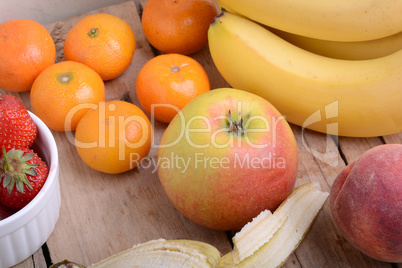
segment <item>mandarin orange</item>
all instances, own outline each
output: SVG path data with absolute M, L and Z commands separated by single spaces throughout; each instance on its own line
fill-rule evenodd
M 207 32 L 210 24 L 218 13 L 217 9 L 212 0 L 149 0 L 144 8 L 142 16 L 142 25 L 143 31 L 149 43 L 157 49 L 165 53 L 178 53 L 187 55 L 195 52 L 203 48 L 207 43 Z
M 104 81 L 114 79 L 123 73 L 130 65 L 135 51 L 136 43 L 135 37 L 130 25 L 120 18 L 109 14 L 101 14 L 88 15 L 82 19 L 70 29 L 66 37 L 64 45 L 64 55 L 66 60 L 78 61 L 88 66 L 97 72 L 101 76 Z
M 41 71 L 55 62 L 56 50 L 54 42 L 48 31 L 39 23 L 35 21 L 27 19 L 8 20 L 0 25 L 0 88 L 14 92 L 20 92 L 29 91 L 35 79 Z
M 201 64 L 191 57 L 179 54 L 172 53 L 170 54 L 163 54 L 153 58 L 144 65 L 138 74 L 136 82 L 136 92 L 140 105 L 145 112 L 157 120 L 164 123 L 169 123 L 173 118 L 185 105 L 198 96 L 210 90 L 210 84 L 208 76 Z
M 57 131 L 65 131 L 74 130 L 82 116 L 101 101 L 105 101 L 105 89 L 104 82 L 98 74 L 90 68 L 82 63 L 71 61 L 64 61 L 52 65 L 45 69 L 34 81 L 30 94 L 30 99 L 33 112 L 50 128 Z
M 147 156 L 150 150 L 152 138 L 152 127 L 148 119 L 141 109 L 134 104 L 124 101 L 114 101 L 104 102 L 99 104 L 96 109 L 91 110 L 83 116 L 78 125 L 75 134 L 75 145 L 78 153 L 82 160 L 90 167 L 98 171 L 111 174 L 116 174 L 128 171 L 134 168 L 140 164 L 142 159 Z

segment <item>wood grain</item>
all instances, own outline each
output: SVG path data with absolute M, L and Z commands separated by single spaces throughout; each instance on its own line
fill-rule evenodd
M 135 244 L 158 238 L 175 239 L 190 239 L 202 241 L 212 244 L 224 254 L 231 250 L 231 244 L 225 232 L 215 231 L 198 226 L 185 218 L 174 208 L 166 197 L 160 185 L 157 174 L 152 167 L 152 161 L 156 160 L 157 146 L 165 129 L 166 125 L 151 120 L 155 131 L 154 145 L 148 157 L 149 168 L 143 166 L 119 175 L 109 175 L 92 170 L 81 161 L 72 142 L 74 133 L 53 132 L 59 151 L 61 169 L 60 173 L 62 204 L 60 217 L 55 229 L 46 243 L 53 263 L 68 259 L 87 266 L 128 248 Z M 370 148 L 385 143 L 402 143 L 402 133 L 382 137 L 361 138 L 334 137 L 301 128 L 290 124 L 298 145 L 299 159 L 299 168 L 296 186 L 313 181 L 319 182 L 322 190 L 329 191 L 338 173 L 349 163 L 353 161 Z M 339 235 L 331 219 L 327 202 L 306 236 L 295 252 L 282 267 L 304 267 L 308 268 L 335 267 L 365 267 L 383 267 L 392 268 L 391 264 L 377 261 L 366 256 L 355 249 Z M 141 28 L 140 12 L 147 1 L 140 1 L 139 13 L 133 1 L 128 2 L 104 8 L 62 21 L 46 25 L 56 44 L 57 50 L 57 61 L 64 61 L 63 50 L 64 38 L 71 27 L 82 18 L 89 14 L 100 13 L 109 13 L 120 17 L 130 24 L 136 37 L 137 45 L 132 63 L 125 73 L 113 80 L 105 83 L 107 100 L 125 100 L 139 105 L 135 93 L 135 82 L 138 72 L 146 62 L 158 54 L 147 42 Z M 203 65 L 209 76 L 212 88 L 227 87 L 229 86 L 216 69 L 207 46 L 199 52 L 191 55 Z M 47 267 L 42 249 L 16 267 Z M 18 96 L 30 110 L 29 93 L 11 93 Z

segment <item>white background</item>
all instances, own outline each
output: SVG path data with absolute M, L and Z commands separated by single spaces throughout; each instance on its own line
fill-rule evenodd
M 8 20 L 25 18 L 34 20 L 42 24 L 46 24 L 65 19 L 96 9 L 120 3 L 127 1 L 128 0 L 0 0 L 0 23 Z M 134 0 L 137 7 L 140 0 Z

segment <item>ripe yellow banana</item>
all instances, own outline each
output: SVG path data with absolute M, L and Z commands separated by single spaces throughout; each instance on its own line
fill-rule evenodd
M 233 11 L 259 23 L 285 31 L 300 35 L 319 39 L 337 41 L 363 41 L 382 38 L 402 31 L 402 1 L 398 0 L 361 0 L 357 1 L 343 0 L 268 0 L 217 0 L 219 6 Z
M 402 49 L 385 57 L 369 60 L 351 61 L 328 58 L 309 52 L 291 44 L 259 25 L 245 18 L 226 12 L 222 12 L 211 25 L 208 32 L 209 46 L 212 58 L 218 70 L 232 87 L 248 91 L 263 97 L 272 103 L 286 118 L 290 122 L 306 128 L 329 134 L 344 136 L 362 137 L 379 136 L 402 132 Z
M 172 240 L 158 239 L 137 245 L 132 248 L 117 254 L 89 267 L 92 268 L 100 268 L 105 267 L 109 268 L 134 267 L 169 267 L 173 268 L 182 267 L 200 267 L 210 268 L 218 266 L 221 256 L 220 252 L 212 245 L 202 242 L 190 240 Z
M 328 197 L 329 193 L 320 191 L 318 183 L 314 182 L 304 184 L 294 190 L 292 194 L 281 204 L 271 216 L 263 212 L 244 227 L 236 235 L 233 240 L 234 244 L 234 250 L 223 256 L 220 262 L 220 267 L 264 267 L 266 268 L 279 267 L 283 264 L 298 246 L 306 234 Z M 272 234 L 267 234 L 261 227 L 275 227 Z M 241 237 L 244 241 L 241 243 L 236 243 L 236 236 Z M 272 221 L 279 222 L 274 224 L 270 225 Z
M 340 42 L 317 39 L 294 34 L 278 30 L 270 27 L 269 30 L 289 42 L 301 48 L 320 55 L 339 59 L 352 60 L 364 60 L 377 58 L 386 56 L 396 52 L 402 49 L 402 31 L 396 34 L 382 38 L 373 40 L 357 42 Z

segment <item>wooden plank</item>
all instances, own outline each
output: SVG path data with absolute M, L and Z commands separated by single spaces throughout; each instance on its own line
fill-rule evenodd
M 333 252 L 330 247 L 333 240 L 325 237 L 333 234 L 333 233 L 328 225 L 328 213 L 327 202 L 318 216 L 315 222 L 302 242 L 294 253 L 296 261 L 293 262 L 287 261 L 283 267 L 293 267 L 296 262 L 301 267 L 327 267 L 330 259 L 333 258 Z M 329 191 L 330 188 L 325 179 L 326 177 L 320 167 L 318 153 L 321 153 L 323 158 L 325 153 L 321 149 L 326 147 L 327 140 L 322 135 L 307 131 L 302 132 L 300 127 L 292 125 L 292 129 L 294 133 L 298 146 L 299 158 L 299 164 L 297 185 L 299 185 L 314 181 L 318 181 L 322 190 Z M 324 157 L 332 163 L 335 161 L 329 155 Z M 334 147 L 332 140 L 328 140 L 330 149 Z M 335 262 L 340 263 L 339 258 Z M 329 243 L 326 242 L 327 239 Z
M 392 135 L 388 135 L 383 137 L 385 143 L 390 144 L 402 144 L 402 132 L 398 133 Z
M 376 146 L 382 145 L 383 144 L 382 139 L 378 137 L 368 138 L 359 138 L 344 137 L 340 137 L 339 139 L 339 143 L 340 149 L 348 163 L 350 163 L 354 161 L 365 152 L 370 149 Z
M 37 252 L 36 252 L 30 257 L 18 264 L 12 267 L 13 268 L 26 268 L 37 267 L 41 268 L 43 267 L 47 267 L 46 261 L 41 247 Z
M 22 262 L 12 267 L 13 268 L 27 268 L 36 267 L 34 263 L 33 257 L 32 256 L 28 258 Z M 36 266 L 39 267 L 46 267 L 46 265 L 44 266 Z M 42 250 L 38 250 L 38 252 L 40 251 Z

